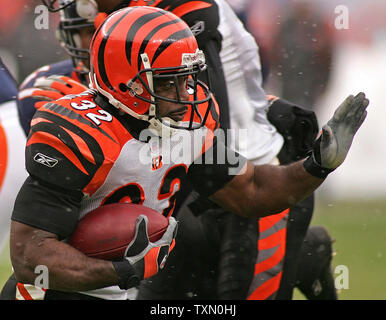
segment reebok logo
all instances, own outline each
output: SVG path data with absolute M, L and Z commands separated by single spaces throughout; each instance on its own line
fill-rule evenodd
M 202 33 L 205 29 L 205 25 L 204 21 L 199 21 L 197 22 L 190 28 L 194 36 L 196 36 Z
M 45 155 L 40 153 L 37 153 L 34 157 L 34 161 L 44 165 L 51 168 L 55 166 L 58 162 L 58 160 Z

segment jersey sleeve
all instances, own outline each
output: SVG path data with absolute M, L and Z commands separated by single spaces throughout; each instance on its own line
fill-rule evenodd
M 69 237 L 75 229 L 79 218 L 80 204 L 83 194 L 78 191 L 70 191 L 62 189 L 59 187 L 46 184 L 29 176 L 22 186 L 17 196 L 14 207 L 11 219 L 18 222 L 43 230 L 56 234 L 60 240 Z
M 208 197 L 215 193 L 232 180 L 235 176 L 239 174 L 244 167 L 247 161 L 247 159 L 234 150 L 227 148 L 221 139 L 214 137 L 213 145 L 209 148 L 198 158 L 195 161 L 189 168 L 187 178 L 193 187 L 201 196 Z
M 97 171 L 104 162 L 104 155 L 101 147 L 97 140 L 88 132 L 80 128 L 72 122 L 54 113 L 48 112 L 44 110 L 38 110 L 33 117 L 31 131 L 26 142 L 26 168 L 29 174 L 36 179 L 53 186 L 57 185 L 66 190 L 74 190 L 83 191 L 90 182 Z M 49 103 L 46 108 L 63 108 L 63 112 L 68 111 L 61 106 Z M 73 117 L 78 116 L 74 112 Z
M 172 5 L 167 10 L 175 14 L 184 20 L 189 26 L 197 40 L 200 49 L 208 40 L 214 40 L 220 43 L 221 41 L 221 35 L 218 29 L 220 20 L 219 15 L 219 9 L 214 0 L 202 0 L 198 1 L 184 0 L 182 1 L 174 1 Z M 162 1 L 163 2 L 167 3 L 167 1 Z
M 20 191 L 16 201 L 12 219 L 57 234 L 63 238 L 70 235 L 77 223 L 81 199 L 88 194 L 95 192 L 103 182 L 114 162 L 114 158 L 120 149 L 119 145 L 109 133 L 88 121 L 80 114 L 66 107 L 71 101 L 56 101 L 45 105 L 36 112 L 31 123 L 31 130 L 28 137 L 26 147 L 26 168 L 30 176 Z
M 151 1 L 145 0 L 122 0 L 120 4 L 112 11 L 108 12 L 110 13 L 116 10 L 129 6 L 151 6 L 160 8 L 171 12 L 185 21 L 190 27 L 198 42 L 199 46 L 203 44 L 210 39 L 220 39 L 221 36 L 218 30 L 219 20 L 219 14 L 218 7 L 214 0 L 199 0 L 195 1 L 189 0 L 155 0 Z

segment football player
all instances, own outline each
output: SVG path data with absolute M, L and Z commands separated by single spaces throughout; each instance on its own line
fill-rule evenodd
M 69 55 L 70 59 L 53 64 L 41 67 L 30 75 L 22 82 L 18 96 L 18 110 L 20 122 L 27 136 L 30 128 L 30 122 L 38 106 L 38 102 L 57 99 L 67 94 L 79 93 L 87 89 L 88 83 L 89 61 L 89 47 L 92 36 L 95 31 L 94 21 L 99 21 L 94 17 L 87 19 L 80 17 L 77 13 L 75 5 L 67 7 L 65 10 L 60 11 L 60 19 L 59 26 L 56 32 L 58 40 Z M 49 76 L 59 75 L 64 77 L 58 78 L 49 78 Z M 46 77 L 50 80 L 45 81 Z
M 244 62 L 244 68 L 257 75 L 250 78 L 251 86 L 256 86 L 255 95 L 258 99 L 255 104 L 253 99 L 240 89 L 245 78 L 238 82 L 240 75 L 234 77 L 227 86 L 234 86 L 240 94 L 232 96 L 234 109 L 229 112 L 226 85 L 220 55 L 221 39 L 225 38 L 223 42 L 230 44 L 226 54 L 221 57 L 227 62 L 226 67 L 228 74 L 238 67 L 239 61 L 234 62 L 229 57 L 235 56 L 230 27 L 226 22 L 236 20 L 229 13 L 224 16 L 224 10 L 220 1 L 219 6 L 213 1 L 195 2 L 187 1 L 181 1 L 155 2 L 151 4 L 163 7 L 170 5 L 168 9 L 179 14 L 189 24 L 195 35 L 200 47 L 205 53 L 214 93 L 220 103 L 221 112 L 220 125 L 224 129 L 229 127 L 229 115 L 239 120 L 234 123 L 232 127 L 253 128 L 255 134 L 258 138 L 248 144 L 250 158 L 255 158 L 255 163 L 265 163 L 267 159 L 273 158 L 282 144 L 282 138 L 267 120 L 266 115 L 266 110 L 267 101 L 259 83 L 259 75 L 257 49 L 253 52 L 250 48 L 246 52 L 240 52 L 240 56 L 253 54 L 255 59 L 248 63 Z M 196 246 L 207 248 L 189 256 L 193 259 L 210 261 L 199 255 L 204 251 L 211 257 L 215 257 L 220 250 L 223 242 L 227 248 L 228 243 L 232 243 L 232 248 L 243 245 L 243 256 L 236 258 L 246 264 L 242 267 L 238 261 L 236 270 L 230 270 L 228 260 L 226 268 L 218 268 L 219 272 L 215 274 L 214 278 L 222 278 L 222 270 L 227 270 L 225 277 L 229 278 L 230 274 L 240 275 L 239 268 L 250 271 L 243 273 L 238 286 L 243 290 L 235 290 L 234 284 L 232 292 L 233 298 L 246 298 L 247 290 L 252 278 L 257 253 L 256 246 L 258 235 L 258 227 L 257 220 L 253 219 L 246 224 L 246 219 L 235 217 L 222 210 L 223 221 L 232 226 L 233 234 L 221 235 L 210 247 L 201 243 Z M 71 93 L 77 93 L 77 87 L 69 83 L 69 79 L 65 77 L 52 77 L 53 74 L 67 75 L 78 81 L 77 73 L 72 70 L 70 61 L 41 68 L 25 81 L 22 86 L 23 91 L 19 96 L 19 108 L 27 134 L 30 120 L 35 105 L 39 99 L 49 100 L 54 94 L 58 98 L 60 94 Z M 78 8 L 74 3 L 62 9 L 58 36 L 70 55 L 79 59 L 73 59 L 76 65 L 81 64 L 83 71 L 87 65 L 83 48 L 87 48 L 82 42 L 87 34 L 83 29 L 92 30 L 92 18 L 83 18 L 78 15 Z M 173 297 L 185 297 L 185 293 L 189 276 L 207 270 L 217 269 L 217 265 L 220 260 L 226 260 L 227 255 L 234 256 L 234 252 L 228 252 L 214 261 L 213 266 L 197 269 L 193 263 L 186 263 L 189 267 L 184 269 L 184 281 L 177 281 L 178 277 L 174 277 L 175 282 L 170 281 L 168 287 L 172 288 Z M 178 235 L 185 238 L 189 234 L 197 234 L 203 230 L 201 224 L 211 223 L 210 208 L 205 200 L 201 198 L 194 202 L 203 204 L 194 212 L 203 216 L 199 218 L 191 218 L 189 225 L 193 230 L 183 232 Z M 212 298 L 216 297 L 221 298 L 231 293 L 224 289 L 217 290 L 217 283 L 211 287 L 215 290 L 205 296 Z M 213 272 L 204 273 L 201 280 L 192 283 L 202 283 L 202 287 L 209 287 L 207 274 L 214 276 Z M 185 222 L 184 216 L 192 216 L 190 209 L 185 205 L 178 218 Z M 191 188 L 185 188 L 177 201 L 177 210 Z M 249 232 L 248 242 L 239 243 L 237 234 Z M 241 99 L 245 105 L 246 113 L 236 107 L 236 101 Z M 181 245 L 187 241 L 180 241 L 175 251 L 185 251 Z M 150 4 L 149 2 L 135 1 L 129 5 L 139 5 Z M 68 82 L 57 92 L 52 92 L 58 89 L 59 82 Z M 241 34 L 247 36 L 246 42 L 254 43 L 249 34 Z M 178 263 L 183 260 L 179 258 L 176 252 L 174 260 Z M 193 237 L 199 241 L 205 238 L 205 234 L 201 237 Z M 254 115 L 255 108 L 257 121 L 253 121 Z M 124 2 L 121 6 L 127 6 L 130 2 Z M 235 219 L 243 221 L 235 224 Z M 225 284 L 220 284 L 219 288 L 224 286 L 229 287 Z M 197 291 L 203 291 L 198 289 L 193 290 L 199 296 Z M 203 75 L 204 82 L 209 80 Z M 145 297 L 151 297 L 150 291 Z M 160 295 L 167 298 L 166 293 Z M 175 290 L 177 285 L 181 290 Z M 42 81 L 42 77 L 48 78 Z
M 232 152 L 212 132 L 217 127 L 218 109 L 212 95 L 205 85 L 198 80 L 198 74 L 205 70 L 204 56 L 188 26 L 172 13 L 149 7 L 134 7 L 120 10 L 109 16 L 95 33 L 91 46 L 91 60 L 90 79 L 93 90 L 60 99 L 40 106 L 32 120 L 26 150 L 26 166 L 30 175 L 19 192 L 12 217 L 11 236 L 11 258 L 16 277 L 31 298 L 52 298 L 56 294 L 80 297 L 97 297 L 107 299 L 127 299 L 127 290 L 138 284 L 149 269 L 157 271 L 159 261 L 166 257 L 175 236 L 176 222 L 171 216 L 178 187 L 174 188 L 176 179 L 180 185 L 187 178 L 200 194 L 211 199 L 228 210 L 247 218 L 254 218 L 274 214 L 294 204 L 315 190 L 329 174 L 343 162 L 357 130 L 364 120 L 368 101 L 363 93 L 349 97 L 341 104 L 315 144 L 311 155 L 306 159 L 284 166 L 262 165 L 255 166 L 236 152 Z M 169 217 L 169 227 L 161 241 L 149 246 L 157 248 L 161 259 L 153 259 L 147 255 L 150 249 L 148 245 L 138 254 L 113 262 L 90 258 L 63 242 L 72 232 L 76 226 L 78 219 L 119 194 L 150 207 Z M 154 153 L 173 151 L 174 147 L 192 149 L 191 143 L 198 144 L 198 148 L 181 156 L 172 152 L 170 160 L 158 170 L 149 170 Z M 34 268 L 43 264 L 49 271 L 50 287 L 43 290 L 36 287 Z M 153 150 L 151 142 L 170 145 L 167 149 L 160 148 Z M 234 154 L 221 163 L 215 155 Z M 205 137 L 204 141 L 194 139 L 199 132 Z M 135 190 L 134 194 L 126 194 L 123 190 Z M 166 194 L 157 198 L 158 189 Z M 230 163 L 229 159 L 238 159 L 237 163 Z
M 189 22 L 199 42 L 210 59 L 212 78 L 223 80 L 221 73 L 222 68 L 218 66 L 218 58 L 219 39 L 223 38 L 222 46 L 227 43 L 227 47 L 222 50 L 222 59 L 228 82 L 227 85 L 232 89 L 230 114 L 233 119 L 232 128 L 254 127 L 253 134 L 257 138 L 248 140 L 248 147 L 244 151 L 255 164 L 265 163 L 268 159 L 275 160 L 278 148 L 282 145 L 282 138 L 267 120 L 265 116 L 267 103 L 265 96 L 260 84 L 260 72 L 258 64 L 257 47 L 247 47 L 247 53 L 236 51 L 247 46 L 234 46 L 234 31 L 239 35 L 238 39 L 245 39 L 245 43 L 254 43 L 249 34 L 245 33 L 240 25 L 224 2 L 220 1 L 213 3 L 206 1 L 193 8 L 188 6 L 182 9 L 183 5 L 173 6 L 168 9 L 183 14 L 184 19 Z M 265 226 L 269 226 L 269 233 L 276 229 L 278 236 L 267 239 L 261 237 L 259 246 L 262 248 L 267 247 L 267 243 L 272 247 L 278 246 L 276 254 L 280 256 L 268 271 L 265 265 L 260 264 L 272 250 L 261 249 L 256 268 L 255 279 L 263 279 L 264 281 L 253 281 L 253 286 L 249 293 L 250 298 L 272 298 L 279 286 L 284 255 L 290 263 L 285 263 L 286 270 L 283 275 L 289 275 L 286 287 L 292 288 L 294 283 L 296 260 L 303 238 L 311 216 L 313 204 L 313 198 L 311 197 L 302 204 L 292 208 L 290 212 L 292 225 L 302 225 L 301 230 L 298 226 L 295 232 L 291 232 L 291 224 L 288 230 L 287 237 L 291 234 L 293 235 L 289 241 L 285 242 L 286 234 L 281 226 L 286 225 L 288 217 L 286 213 L 276 217 L 262 219 L 260 223 L 260 230 L 268 234 Z M 239 224 L 234 221 L 237 217 L 222 214 L 222 221 L 232 227 L 232 232 L 221 236 L 216 243 L 223 243 L 224 249 L 218 248 L 221 252 L 226 252 L 218 260 L 225 266 L 219 268 L 219 279 L 223 284 L 219 284 L 218 297 L 231 298 L 241 298 L 247 294 L 246 284 L 250 283 L 254 268 L 250 261 L 256 257 L 256 241 L 258 233 L 256 221 L 242 219 Z M 74 4 L 63 11 L 68 19 L 62 19 L 60 31 L 61 38 L 69 52 L 74 58 L 86 53 L 81 49 L 79 37 L 76 42 L 74 35 L 77 27 L 88 27 L 92 30 L 92 24 L 89 19 L 83 19 L 76 15 Z M 218 97 L 223 99 L 220 105 L 223 116 L 227 114 L 227 96 L 221 81 L 214 81 L 217 85 L 214 90 Z M 31 96 L 25 95 L 20 101 L 22 115 L 26 110 L 34 110 L 29 107 L 36 97 L 40 98 L 38 89 Z M 72 73 L 52 67 L 46 67 L 35 75 L 38 77 L 43 75 Z M 262 293 L 258 293 L 258 288 L 268 280 L 264 275 L 274 275 L 269 289 Z M 253 114 L 240 112 L 235 106 L 240 106 L 240 100 L 244 103 L 247 111 L 250 105 L 249 112 L 256 112 L 256 121 L 252 121 Z M 75 84 L 67 84 L 59 94 L 77 92 Z M 243 257 L 251 257 L 245 261 L 242 256 L 237 259 L 229 260 L 227 256 L 234 257 L 239 247 L 243 247 Z M 244 57 L 253 54 L 254 58 L 248 61 L 239 61 L 228 57 L 237 56 Z M 235 67 L 241 72 L 240 64 L 244 66 L 246 77 L 234 76 Z M 244 234 L 247 230 L 250 235 L 243 243 L 237 242 L 238 234 Z M 256 88 L 247 92 L 242 90 L 244 81 L 250 81 L 250 87 Z M 283 164 L 288 162 L 288 156 L 292 151 L 286 153 L 281 150 L 281 159 Z M 206 224 L 205 219 L 210 221 L 209 214 L 205 214 L 198 220 L 192 220 Z M 35 82 L 36 76 L 25 83 L 24 87 L 29 88 Z M 49 90 L 53 90 L 53 77 L 46 83 Z M 227 117 L 222 117 L 222 127 L 228 127 Z M 28 130 L 30 114 L 27 115 L 24 127 Z M 151 5 L 165 6 L 167 4 L 159 0 Z M 191 214 L 190 210 L 185 206 L 182 214 L 187 215 Z M 144 5 L 141 1 L 132 1 L 129 5 Z M 232 290 L 229 291 L 229 277 L 233 278 Z M 248 268 L 249 272 L 239 273 L 238 268 L 244 269 Z M 56 80 L 69 82 L 65 77 Z M 119 6 L 127 6 L 129 2 L 124 2 Z M 240 275 L 244 279 L 235 279 L 236 275 Z M 232 262 L 239 260 L 232 269 Z M 212 20 L 212 25 L 203 22 Z M 205 211 L 204 207 L 200 206 L 200 212 Z M 306 120 L 298 117 L 297 122 Z M 204 202 L 203 200 L 195 200 L 195 203 Z M 254 96 L 250 96 L 250 91 L 254 91 Z M 215 257 L 211 251 L 208 256 Z M 198 223 L 197 230 L 202 229 Z M 207 20 L 206 15 L 213 18 Z M 287 243 L 287 251 L 283 245 Z M 41 88 L 43 82 L 38 82 Z M 248 78 L 248 71 L 252 76 Z M 300 157 L 297 153 L 293 157 Z M 67 70 L 70 64 L 66 63 Z M 196 269 L 191 272 L 198 273 Z M 240 226 L 238 231 L 235 226 Z M 305 211 L 310 212 L 306 216 Z M 180 234 L 185 236 L 186 232 Z M 201 21 L 196 17 L 201 17 Z M 244 266 L 240 265 L 244 261 Z M 213 293 L 209 296 L 214 297 Z

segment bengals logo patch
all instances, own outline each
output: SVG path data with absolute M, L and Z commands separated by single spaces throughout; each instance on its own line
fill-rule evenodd
M 163 164 L 162 161 L 162 155 L 160 155 L 158 156 L 153 158 L 152 161 L 152 170 L 154 171 L 161 168 Z

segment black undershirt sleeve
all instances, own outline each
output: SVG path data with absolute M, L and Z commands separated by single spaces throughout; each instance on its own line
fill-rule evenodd
M 214 141 L 213 146 L 200 156 L 189 168 L 187 176 L 188 181 L 192 184 L 193 188 L 202 196 L 209 197 L 228 183 L 241 171 L 246 163 L 247 159 L 235 151 L 226 147 L 222 140 L 215 138 Z
M 14 208 L 11 220 L 19 222 L 43 230 L 56 234 L 61 240 L 70 236 L 75 229 L 78 222 L 79 216 L 80 202 L 83 195 L 81 191 L 77 192 L 68 193 L 48 185 L 44 184 L 29 176 L 24 183 L 19 192 L 16 199 Z

